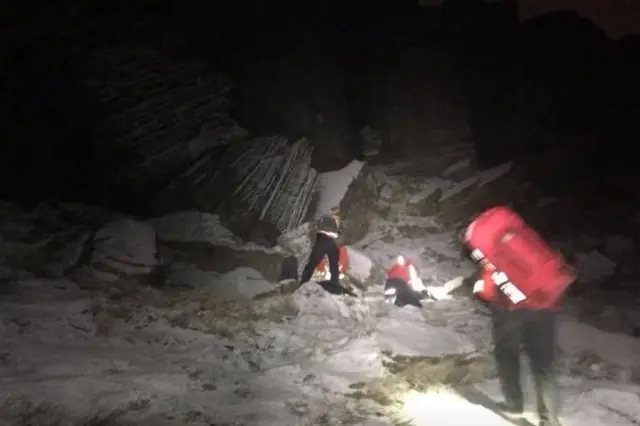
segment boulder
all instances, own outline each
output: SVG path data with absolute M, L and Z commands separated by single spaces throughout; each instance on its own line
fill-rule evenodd
M 358 287 L 365 288 L 371 285 L 380 285 L 384 284 L 384 271 L 380 265 L 376 265 L 365 253 L 351 246 L 346 246 L 349 259 L 349 266 L 346 274 Z
M 313 147 L 309 141 L 303 138 L 293 143 L 284 138 L 276 136 L 256 139 L 236 144 L 221 155 L 204 156 L 181 175 L 174 179 L 156 199 L 155 210 L 166 214 L 195 207 L 200 211 L 220 213 L 226 226 L 245 241 L 267 240 L 275 242 L 279 234 L 295 228 L 304 221 L 316 187 L 317 173 L 310 165 Z M 264 229 L 256 230 L 257 226 Z
M 616 263 L 596 250 L 591 250 L 590 252 L 584 253 L 576 253 L 576 266 L 580 281 L 584 283 L 597 282 L 603 279 L 610 277 L 615 273 L 616 267 Z
M 186 264 L 185 267 L 177 268 L 168 275 L 168 282 L 170 285 L 186 287 L 196 287 L 201 293 L 209 294 L 219 300 L 232 300 L 249 299 L 253 297 L 270 291 L 274 289 L 274 285 L 265 279 L 258 270 L 248 267 L 239 267 L 225 274 L 201 270 Z
M 318 176 L 318 195 L 316 207 L 316 217 L 330 213 L 339 206 L 351 184 L 359 175 L 364 163 L 360 161 L 354 160 L 345 167 L 339 170 L 323 173 Z
M 312 222 L 308 222 L 282 235 L 278 238 L 278 244 L 282 249 L 296 257 L 298 261 L 298 274 L 300 275 L 305 265 L 312 246 L 315 233 L 315 228 Z
M 276 282 L 280 275 L 281 265 L 285 257 L 280 250 L 269 248 L 252 243 L 245 243 L 222 224 L 219 215 L 191 211 L 172 214 L 152 219 L 148 222 L 156 230 L 159 242 L 159 250 L 161 258 L 171 263 L 177 262 L 191 265 L 199 270 L 198 276 L 206 277 L 218 274 L 226 274 L 243 267 L 247 267 L 257 271 L 265 281 Z M 202 281 L 199 277 L 195 281 Z
M 158 264 L 156 237 L 156 233 L 153 227 L 147 224 L 130 219 L 121 219 L 106 224 L 95 233 L 93 240 L 93 247 L 90 260 L 90 266 L 95 270 L 102 273 L 102 278 L 108 281 L 114 281 L 123 277 L 140 277 L 150 274 Z
M 392 309 L 388 316 L 379 322 L 376 328 L 375 335 L 382 349 L 390 351 L 396 355 L 411 356 L 428 356 L 439 357 L 445 355 L 471 353 L 477 349 L 471 337 L 442 327 L 432 326 L 416 319 L 416 315 L 412 310 L 402 309 Z

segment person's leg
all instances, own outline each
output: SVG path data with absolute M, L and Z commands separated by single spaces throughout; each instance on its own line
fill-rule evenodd
M 398 301 L 398 295 L 399 289 L 402 285 L 402 281 L 395 278 L 386 280 L 384 289 L 386 302 L 397 305 Z
M 492 316 L 494 350 L 494 354 L 500 383 L 504 398 L 505 399 L 502 407 L 505 411 L 514 414 L 518 414 L 522 413 L 524 403 L 520 380 L 520 350 L 522 339 L 522 314 L 518 311 L 510 311 L 494 309 Z
M 548 311 L 529 311 L 525 331 L 525 349 L 530 359 L 535 386 L 538 410 L 541 425 L 548 426 L 559 426 L 560 399 L 555 377 L 556 337 L 556 313 Z
M 396 306 L 402 307 L 408 305 L 421 308 L 422 306 L 419 298 L 413 290 L 405 283 L 401 280 L 397 280 L 396 285 L 398 297 L 396 302 Z

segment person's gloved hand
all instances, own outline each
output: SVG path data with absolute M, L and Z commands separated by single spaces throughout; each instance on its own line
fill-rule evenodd
M 422 299 L 433 300 L 433 301 L 437 300 L 428 288 L 426 288 L 420 292 L 421 297 Z
M 476 294 L 482 292 L 484 289 L 484 280 L 480 279 L 480 280 L 475 281 L 473 288 L 473 293 Z

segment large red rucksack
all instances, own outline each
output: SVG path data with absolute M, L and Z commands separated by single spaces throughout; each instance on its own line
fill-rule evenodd
M 494 265 L 497 270 L 502 272 L 495 282 L 514 305 L 544 308 L 554 306 L 565 292 L 569 285 L 575 281 L 574 273 L 561 254 L 550 247 L 517 213 L 506 207 L 493 207 L 481 214 L 468 228 L 465 235 L 465 242 L 472 251 L 472 257 L 477 261 L 485 260 Z

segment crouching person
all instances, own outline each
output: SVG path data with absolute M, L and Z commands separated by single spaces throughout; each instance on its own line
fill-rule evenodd
M 384 292 L 386 302 L 395 304 L 400 307 L 407 305 L 422 307 L 421 299 L 422 300 L 430 296 L 420 277 L 416 268 L 410 260 L 401 255 L 396 258 L 393 265 L 388 269 Z
M 486 211 L 470 224 L 465 235 L 465 242 L 471 251 L 471 256 L 480 268 L 480 279 L 475 282 L 473 290 L 476 296 L 488 304 L 492 312 L 492 326 L 495 358 L 504 400 L 499 406 L 507 415 L 518 416 L 523 412 L 524 402 L 520 379 L 520 351 L 522 346 L 530 359 L 535 385 L 540 426 L 559 426 L 560 401 L 555 379 L 554 367 L 556 355 L 556 313 L 560 307 L 561 299 L 567 288 L 575 279 L 572 272 L 561 255 L 555 251 L 513 211 L 504 207 L 496 207 Z

